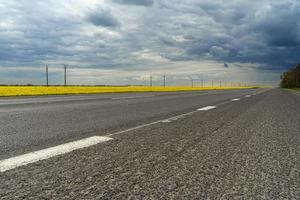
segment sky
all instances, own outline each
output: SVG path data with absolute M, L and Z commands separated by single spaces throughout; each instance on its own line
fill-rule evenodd
M 68 84 L 148 84 L 151 75 L 155 84 L 162 84 L 162 78 L 165 73 L 168 85 L 189 85 L 192 79 L 198 80 L 203 79 L 207 85 L 212 81 L 226 83 L 233 82 L 237 83 L 277 85 L 282 72 L 294 66 L 299 62 L 300 46 L 300 1 L 295 0 L 189 0 L 45 0 L 40 1 L 32 0 L 0 0 L 0 84 L 45 84 L 45 65 L 49 65 L 49 78 L 51 84 L 63 84 L 63 64 L 68 66 Z

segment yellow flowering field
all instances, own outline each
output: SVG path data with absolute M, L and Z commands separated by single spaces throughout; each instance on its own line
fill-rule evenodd
M 184 91 L 207 90 L 216 90 L 235 89 L 239 89 L 254 88 L 252 87 L 207 87 L 201 88 L 203 87 L 179 86 L 168 86 L 164 87 L 160 86 L 155 86 L 151 87 L 147 86 L 66 86 L 68 87 L 60 86 L 48 86 L 50 87 L 42 86 L 0 86 L 0 96 L 23 96 L 42 95 L 46 95 L 79 94 L 86 94 L 109 93 L 133 92 L 158 92 Z

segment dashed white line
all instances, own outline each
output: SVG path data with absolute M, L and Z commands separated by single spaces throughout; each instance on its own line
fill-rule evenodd
M 194 111 L 187 113 L 183 114 L 173 117 L 163 120 L 159 121 L 163 123 L 168 123 L 179 120 L 180 119 L 182 119 L 188 116 L 190 116 L 199 111 Z
M 161 120 L 162 123 L 169 123 L 173 121 L 171 120 L 167 119 L 165 120 Z
M 124 130 L 113 133 L 106 135 L 107 137 L 111 137 L 117 135 L 128 132 L 139 129 L 153 125 L 160 123 L 161 123 L 161 120 L 153 122 L 152 123 L 144 124 L 131 128 Z
M 38 151 L 14 157 L 4 160 L 0 161 L 0 172 L 3 172 L 32 163 L 51 158 L 52 157 L 68 153 L 73 151 L 79 149 L 95 145 L 102 142 L 108 141 L 114 139 L 110 137 L 117 135 L 139 129 L 154 125 L 160 123 L 169 123 L 192 115 L 200 111 L 205 111 L 216 108 L 216 106 L 205 106 L 207 107 L 200 108 L 195 111 L 189 112 L 163 120 L 161 120 L 146 124 L 144 124 L 131 128 L 113 133 L 103 136 L 96 136 L 68 143 Z
M 49 148 L 38 151 L 33 152 L 18 156 L 10 158 L 3 160 L 0 161 L 0 172 L 4 172 L 12 169 L 32 163 L 39 162 L 37 161 L 43 160 L 56 156 L 68 153 L 78 149 L 82 149 L 83 148 L 92 146 L 102 142 L 105 142 L 113 139 L 109 137 L 96 136 L 88 138 L 72 142 Z
M 205 111 L 209 110 L 214 109 L 217 107 L 215 106 L 207 106 L 202 108 L 196 109 L 199 111 Z
M 249 98 L 251 97 L 251 95 L 247 95 L 244 97 Z
M 135 130 L 154 125 L 160 123 L 169 123 L 176 120 L 184 118 L 200 111 L 206 111 L 217 108 L 217 106 L 207 106 L 198 109 L 194 111 L 176 116 L 167 119 L 161 120 L 146 124 L 144 124 L 131 128 L 113 133 L 109 134 L 105 136 L 96 136 L 68 143 L 38 151 L 10 158 L 0 161 L 0 172 L 4 172 L 12 169 L 32 163 L 47 159 L 52 157 L 68 153 L 73 151 L 79 149 L 92 146 L 102 142 L 112 140 L 111 136 L 117 135 Z M 141 98 L 145 98 L 154 97 L 155 95 L 150 96 L 141 96 L 127 97 L 111 98 L 114 99 L 124 99 Z M 241 99 L 237 98 L 230 101 L 238 101 Z M 226 104 L 226 102 L 223 103 L 218 105 Z M 246 95 L 249 96 L 251 95 Z

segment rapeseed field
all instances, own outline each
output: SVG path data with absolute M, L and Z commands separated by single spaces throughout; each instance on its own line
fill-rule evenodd
M 76 94 L 90 94 L 107 93 L 142 92 L 167 92 L 184 91 L 207 90 L 222 90 L 235 89 L 239 89 L 254 88 L 252 87 L 204 87 L 178 86 L 165 86 L 167 87 L 159 86 L 152 86 L 154 87 L 146 86 L 65 86 L 67 87 L 61 86 L 48 86 L 50 87 L 42 86 L 0 86 L 0 96 L 23 96 L 46 95 L 53 95 Z

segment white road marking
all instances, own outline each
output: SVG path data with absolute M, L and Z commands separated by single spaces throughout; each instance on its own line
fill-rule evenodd
M 29 99 L 25 99 L 25 101 L 21 99 L 19 100 L 0 99 L 0 105 L 23 105 L 30 104 L 49 103 L 59 102 L 72 101 L 80 101 L 99 100 L 117 100 L 128 99 L 143 98 L 147 98 L 154 97 L 157 95 L 150 95 L 146 96 L 135 96 L 129 97 L 131 96 L 121 97 L 114 97 L 110 98 L 100 97 L 102 98 L 97 97 L 91 98 L 87 98 L 83 96 L 75 97 L 55 97 L 47 99 L 33 99 L 35 98 Z
M 117 100 L 128 99 L 143 98 L 146 98 L 155 97 L 155 95 L 151 95 L 147 96 L 134 96 L 130 97 L 132 96 L 127 97 L 129 96 L 123 97 L 110 98 L 113 100 Z
M 42 99 L 34 101 L 23 101 L 23 102 L 20 100 L 9 101 L 7 100 L 0 100 L 0 105 L 23 105 L 32 104 L 49 103 L 47 104 L 59 102 L 72 101 L 72 102 L 76 101 L 80 101 L 97 100 L 108 100 L 112 98 L 85 98 L 81 97 L 83 98 L 70 99 L 64 98 L 66 99 L 59 99 L 61 98 L 46 100 L 42 100 Z
M 107 135 L 105 136 L 110 137 L 116 135 L 117 135 L 128 132 L 139 129 L 153 125 L 160 123 L 161 123 L 161 120 L 153 122 L 152 123 L 144 124 L 131 128 L 124 130 L 113 133 Z
M 131 128 L 102 136 L 96 136 L 88 138 L 73 142 L 68 143 L 38 151 L 18 156 L 3 160 L 0 160 L 0 172 L 4 172 L 12 169 L 32 163 L 50 158 L 56 156 L 68 153 L 73 151 L 79 149 L 92 146 L 105 141 L 113 140 L 112 136 L 117 135 L 150 126 L 160 123 L 169 123 L 176 120 L 181 119 L 187 116 L 190 116 L 200 111 L 205 111 L 209 110 L 214 109 L 218 106 L 228 103 L 228 101 L 219 104 L 215 106 L 207 106 L 188 113 L 183 114 L 166 119 L 153 122 L 152 123 L 144 124 Z M 114 99 L 122 99 L 141 98 L 154 97 L 155 95 L 150 96 L 141 96 L 129 97 L 111 98 Z M 241 99 L 233 99 L 230 101 L 238 101 Z
M 210 110 L 216 108 L 216 106 L 205 106 L 207 107 L 199 108 L 198 111 L 205 111 Z
M 163 120 L 159 121 L 163 123 L 168 123 L 179 120 L 180 119 L 182 119 L 188 116 L 190 116 L 196 112 L 198 111 L 194 111 L 192 112 L 191 112 L 180 115 L 173 117 Z
M 0 172 L 4 172 L 12 169 L 32 163 L 42 160 L 48 159 L 52 157 L 68 153 L 78 149 L 82 149 L 83 148 L 92 146 L 102 142 L 106 142 L 107 141 L 112 140 L 112 138 L 100 136 L 96 136 L 92 137 L 76 141 L 64 144 L 49 148 L 33 152 L 18 156 L 10 158 L 3 160 L 0 161 Z
M 172 120 L 166 119 L 167 120 L 163 120 L 160 122 L 164 123 L 168 123 L 172 122 Z
M 163 123 L 168 123 L 179 120 L 180 119 L 182 119 L 188 116 L 190 116 L 200 111 L 207 111 L 215 108 L 218 106 L 205 106 L 207 107 L 200 108 L 195 111 L 194 111 L 187 113 L 176 116 L 163 120 L 159 121 Z
M 247 95 L 244 97 L 249 98 L 251 97 L 251 95 Z

